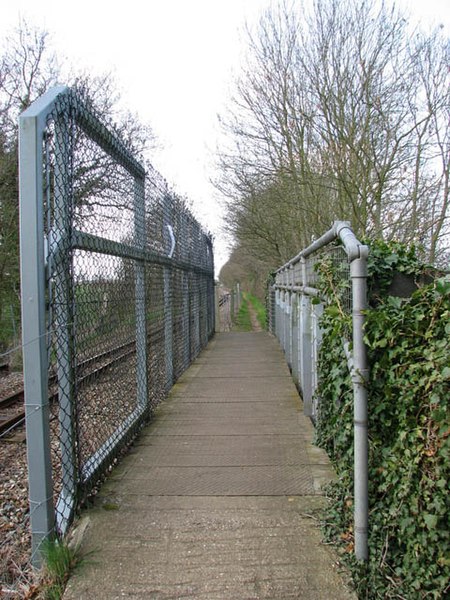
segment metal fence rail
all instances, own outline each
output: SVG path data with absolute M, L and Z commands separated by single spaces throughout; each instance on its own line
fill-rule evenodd
M 339 292 L 343 309 L 352 314 L 352 325 L 351 340 L 343 340 L 352 376 L 354 399 L 355 497 L 355 553 L 358 559 L 367 560 L 368 484 L 367 394 L 365 383 L 367 376 L 367 362 L 363 336 L 364 310 L 366 306 L 366 288 L 368 248 L 359 242 L 347 222 L 336 222 L 332 229 L 281 267 L 276 273 L 268 294 L 269 329 L 278 339 L 284 351 L 293 376 L 302 394 L 305 414 L 316 418 L 320 400 L 316 393 L 318 382 L 318 362 L 321 338 L 320 317 L 324 310 L 317 284 L 319 278 L 314 265 L 325 257 L 335 265 L 333 271 L 339 276 Z M 337 239 L 341 240 L 342 246 L 331 245 Z
M 212 241 L 179 198 L 170 193 L 162 177 L 150 168 L 147 173 L 119 139 L 70 89 L 60 87 L 48 92 L 20 116 L 20 183 L 22 314 L 27 442 L 29 465 L 30 512 L 35 562 L 39 562 L 39 545 L 53 530 L 64 534 L 80 502 L 113 463 L 120 447 L 148 418 L 153 407 L 163 399 L 174 382 L 207 343 L 214 330 L 214 286 Z
M 216 331 L 224 332 L 231 331 L 235 319 L 241 304 L 241 292 L 240 285 L 238 282 L 231 290 L 225 289 L 219 290 L 217 287 L 216 292 L 217 295 L 216 300 L 217 311 L 216 316 Z

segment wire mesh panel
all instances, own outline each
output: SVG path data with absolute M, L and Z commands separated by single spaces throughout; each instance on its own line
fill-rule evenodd
M 323 310 L 323 294 L 318 288 L 320 276 L 333 291 L 333 297 L 339 299 L 342 311 L 350 315 L 352 311 L 352 302 L 350 268 L 350 260 L 344 246 L 330 243 L 335 237 L 322 244 L 318 244 L 311 252 L 307 251 L 302 252 L 277 271 L 274 281 L 269 290 L 269 329 L 277 336 L 284 351 L 294 379 L 302 393 L 305 413 L 315 419 L 318 408 L 318 400 L 315 395 L 318 384 L 317 368 L 321 338 L 320 317 Z
M 55 527 L 64 534 L 81 499 L 90 492 L 114 460 L 121 445 L 146 421 L 152 409 L 163 399 L 173 383 L 206 344 L 214 331 L 214 294 L 212 242 L 181 199 L 171 193 L 162 177 L 149 166 L 147 174 L 111 129 L 106 128 L 73 92 L 64 88 L 40 100 L 22 115 L 21 198 L 22 221 L 33 203 L 37 235 L 33 246 L 23 241 L 22 258 L 25 346 L 25 386 L 28 407 L 27 426 L 29 453 L 37 452 L 29 491 L 41 517 L 31 524 L 36 533 L 34 546 Z M 38 424 L 29 399 L 38 395 L 41 413 L 46 405 L 49 413 Z M 34 344 L 38 336 L 29 333 L 34 319 L 38 319 L 47 344 Z M 39 352 L 40 382 L 37 388 L 32 359 Z M 44 262 L 45 270 L 34 262 L 36 252 Z M 36 298 L 36 309 L 29 305 L 29 297 Z M 55 520 L 50 516 L 49 502 L 55 509 Z M 36 128 L 37 136 L 29 133 L 30 125 Z M 39 272 L 35 283 L 33 268 Z

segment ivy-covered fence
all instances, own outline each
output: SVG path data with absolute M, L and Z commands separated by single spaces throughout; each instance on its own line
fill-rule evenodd
M 321 295 L 327 300 L 321 319 L 322 338 L 319 359 L 319 380 L 317 395 L 320 399 L 317 423 L 317 442 L 329 452 L 339 477 L 329 490 L 330 501 L 325 520 L 326 534 L 339 546 L 343 557 L 352 568 L 359 597 L 367 599 L 439 599 L 448 597 L 450 576 L 449 525 L 449 445 L 450 427 L 448 413 L 450 391 L 450 276 L 434 272 L 420 264 L 415 251 L 397 243 L 371 243 L 368 264 L 369 307 L 366 312 L 365 335 L 370 372 L 367 384 L 368 397 L 369 453 L 369 562 L 356 562 L 353 555 L 354 538 L 353 521 L 353 411 L 352 384 L 342 343 L 349 326 L 349 318 L 343 309 L 339 278 L 331 261 L 325 256 L 317 266 Z

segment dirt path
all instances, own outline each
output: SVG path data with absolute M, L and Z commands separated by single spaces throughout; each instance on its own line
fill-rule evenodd
M 258 332 L 263 330 L 257 318 L 256 312 L 253 307 L 253 306 L 249 300 L 248 302 L 248 306 L 251 323 L 252 327 L 252 331 Z

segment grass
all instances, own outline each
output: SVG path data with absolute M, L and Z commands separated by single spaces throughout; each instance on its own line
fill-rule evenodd
M 258 298 L 248 293 L 243 293 L 241 305 L 234 322 L 233 330 L 242 332 L 251 331 L 253 330 L 250 316 L 250 305 L 256 314 L 258 321 L 263 329 L 266 329 L 266 311 L 264 306 Z
M 70 574 L 80 562 L 77 551 L 68 546 L 65 542 L 57 540 L 47 540 L 43 542 L 42 551 L 45 563 L 43 580 L 40 589 L 40 596 L 46 600 L 61 600 Z
M 245 332 L 252 331 L 252 326 L 250 316 L 248 301 L 244 293 L 242 300 L 241 305 L 235 319 L 233 326 L 233 331 L 241 332 Z
M 266 309 L 263 303 L 256 297 L 250 294 L 247 294 L 247 297 L 253 308 L 256 314 L 258 321 L 263 329 L 267 329 L 266 313 Z

